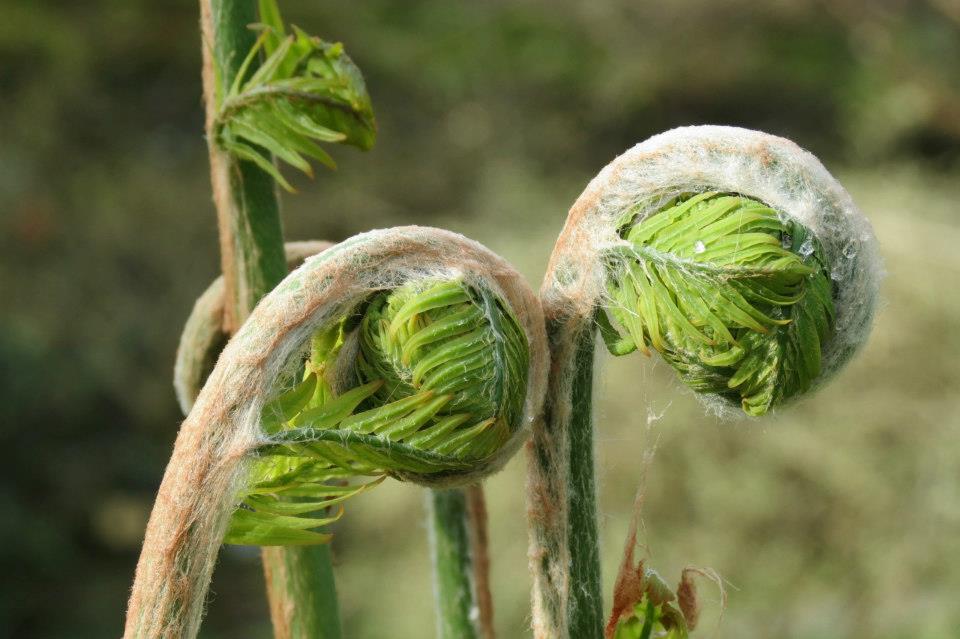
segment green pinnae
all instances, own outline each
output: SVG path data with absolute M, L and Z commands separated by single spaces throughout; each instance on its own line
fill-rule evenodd
M 626 212 L 618 222 L 618 233 L 625 242 L 608 252 L 608 304 L 597 315 L 598 325 L 611 353 L 619 356 L 638 349 L 646 353 L 656 350 L 688 386 L 698 392 L 713 395 L 740 406 L 745 413 L 756 417 L 809 390 L 820 373 L 821 347 L 830 337 L 834 320 L 833 285 L 821 245 L 808 229 L 796 222 L 783 219 L 774 209 L 756 200 L 736 194 L 709 192 L 677 196 L 645 218 L 640 215 L 642 204 Z
M 293 26 L 289 34 L 281 19 L 275 0 L 261 1 L 262 32 L 255 45 L 248 53 L 233 81 L 228 85 L 218 71 L 217 84 L 217 112 L 214 130 L 216 142 L 224 150 L 240 159 L 253 162 L 272 177 L 287 191 L 294 190 L 274 163 L 275 158 L 308 175 L 313 176 L 312 159 L 332 169 L 337 165 L 320 144 L 334 143 L 345 144 L 368 150 L 374 144 L 376 125 L 370 100 L 361 72 L 344 52 L 342 44 L 325 42 Z M 264 59 L 251 74 L 250 69 L 261 54 Z
M 262 427 L 271 440 L 251 469 L 251 477 L 224 541 L 241 544 L 310 544 L 327 542 L 330 535 L 316 531 L 337 519 L 321 512 L 364 490 L 371 483 L 344 487 L 329 483 L 352 477 L 460 472 L 495 454 L 521 425 L 529 359 L 526 337 L 516 320 L 492 293 L 458 280 L 427 279 L 375 294 L 353 313 L 314 333 L 301 381 L 263 408 Z M 354 338 L 358 346 L 351 387 L 339 388 L 344 346 Z
M 386 383 L 375 396 L 383 402 L 428 390 L 452 394 L 453 398 L 441 414 L 469 413 L 474 424 L 494 417 L 507 427 L 499 430 L 507 436 L 517 428 L 523 406 L 528 358 L 526 339 L 516 320 L 492 294 L 457 280 L 427 280 L 410 282 L 392 291 L 379 294 L 370 302 L 360 326 L 360 352 L 357 368 L 361 381 L 384 379 Z

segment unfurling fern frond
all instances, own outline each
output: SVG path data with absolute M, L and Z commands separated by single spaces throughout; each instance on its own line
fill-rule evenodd
M 324 543 L 330 536 L 316 531 L 340 516 L 316 514 L 361 492 L 387 475 L 440 477 L 462 473 L 495 454 L 521 425 L 529 359 L 527 338 L 514 317 L 493 293 L 459 279 L 410 281 L 396 289 L 375 294 L 351 314 L 315 333 L 301 383 L 271 402 L 263 409 L 262 428 L 271 440 L 253 466 L 251 480 L 232 519 L 225 543 L 276 545 Z M 358 476 L 378 477 L 372 482 L 351 487 L 344 480 Z
M 825 382 L 848 362 L 867 339 L 876 305 L 881 268 L 872 228 L 844 190 L 817 159 L 788 140 L 733 127 L 700 126 L 674 129 L 641 142 L 611 162 L 590 183 L 571 208 L 553 252 L 541 292 L 551 347 L 551 382 L 545 403 L 545 420 L 534 431 L 529 460 L 530 544 L 534 582 L 533 624 L 545 637 L 597 637 L 603 613 L 593 472 L 592 364 L 598 328 L 613 355 L 654 350 L 713 408 L 763 415 Z
M 226 151 L 241 159 L 252 161 L 272 176 L 288 191 L 294 190 L 274 164 L 271 155 L 312 177 L 311 158 L 331 168 L 335 168 L 335 162 L 318 143 L 344 143 L 366 150 L 373 146 L 376 128 L 371 103 L 360 70 L 344 52 L 341 44 L 327 43 L 293 26 L 293 34 L 286 34 L 275 0 L 261 0 L 260 9 L 262 33 L 233 79 L 220 78 L 218 84 L 218 112 L 214 128 L 217 143 Z M 253 74 L 248 72 L 254 60 L 262 54 L 265 58 Z
M 807 390 L 820 372 L 821 343 L 830 337 L 833 319 L 832 283 L 817 239 L 798 222 L 783 221 L 775 210 L 753 199 L 733 194 L 711 192 L 677 197 L 642 220 L 634 208 L 620 219 L 620 234 L 625 243 L 610 252 L 608 290 L 612 302 L 606 308 L 627 335 L 619 335 L 602 309 L 597 316 L 611 353 L 624 354 L 638 348 L 649 355 L 649 347 L 655 348 L 693 390 L 738 402 L 746 414 L 757 415 Z

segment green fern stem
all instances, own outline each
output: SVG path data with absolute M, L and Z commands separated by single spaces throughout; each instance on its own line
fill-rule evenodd
M 231 154 L 218 143 L 214 124 L 219 103 L 218 79 L 241 77 L 244 60 L 255 45 L 256 36 L 248 26 L 258 21 L 257 7 L 251 0 L 201 0 L 204 62 L 204 80 L 211 173 L 220 230 L 221 253 L 226 293 L 225 326 L 230 334 L 236 331 L 259 300 L 277 285 L 287 273 L 278 200 L 273 176 L 262 166 Z M 339 639 L 341 631 L 330 549 L 324 546 L 299 549 L 269 548 L 262 553 L 269 605 L 275 634 L 278 639 L 298 638 Z
M 483 639 L 489 635 L 490 629 L 484 628 L 481 619 L 477 586 L 474 577 L 474 562 L 469 510 L 465 489 L 437 489 L 429 491 L 427 500 L 429 517 L 428 524 L 431 535 L 431 550 L 437 611 L 437 636 L 441 639 Z
M 596 489 L 594 479 L 593 382 L 595 339 L 593 329 L 581 330 L 574 340 L 575 352 L 573 356 L 574 366 L 570 398 L 572 405 L 568 435 L 569 471 L 568 486 L 569 538 L 575 547 L 570 557 L 570 580 L 572 584 L 569 623 L 570 637 L 595 637 L 603 628 L 602 589 L 597 521 L 598 511 Z M 547 402 L 549 407 L 556 385 L 551 381 Z M 558 334 L 555 327 L 551 335 Z
M 229 331 L 234 333 L 259 299 L 273 288 L 287 273 L 283 250 L 283 235 L 273 178 L 254 164 L 233 158 L 215 143 L 212 127 L 218 105 L 216 85 L 218 77 L 234 77 L 239 71 L 245 55 L 255 41 L 255 36 L 247 26 L 258 19 L 254 3 L 238 0 L 201 0 L 204 62 L 204 84 L 212 183 L 220 227 L 221 257 L 228 300 L 226 322 Z
M 540 428 L 534 429 L 532 445 L 528 449 L 528 506 L 531 538 L 530 567 L 535 578 L 533 591 L 534 635 L 537 639 L 582 637 L 586 639 L 601 637 L 603 627 L 602 589 L 597 524 L 597 497 L 594 479 L 593 378 L 596 331 L 591 320 L 568 312 L 566 305 L 545 305 L 546 322 L 551 358 L 551 369 L 544 406 L 544 418 Z

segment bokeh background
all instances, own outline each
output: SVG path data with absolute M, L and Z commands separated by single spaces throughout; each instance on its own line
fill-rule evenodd
M 609 594 L 638 483 L 646 467 L 645 539 L 650 562 L 672 583 L 686 564 L 712 567 L 726 578 L 729 601 L 717 638 L 944 638 L 960 636 L 960 222 L 960 4 L 953 0 L 605 1 L 283 0 L 287 18 L 328 39 L 343 41 L 366 75 L 379 120 L 380 141 L 370 154 L 334 148 L 340 171 L 297 182 L 301 194 L 283 197 L 287 237 L 339 239 L 370 228 L 413 223 L 448 227 L 481 241 L 510 259 L 536 284 L 570 203 L 602 165 L 634 143 L 677 124 L 741 124 L 788 136 L 820 156 L 873 220 L 886 262 L 885 300 L 868 346 L 831 386 L 782 415 L 759 422 L 718 423 L 655 360 L 602 358 L 598 442 L 605 582 Z M 143 527 L 180 420 L 169 381 L 178 333 L 194 299 L 219 270 L 202 127 L 197 4 L 190 0 L 4 0 L 0 28 L 0 346 L 0 637 L 118 637 Z M 422 491 L 393 482 L 350 504 L 334 542 L 347 638 L 403 638 L 434 636 Z M 522 456 L 489 482 L 496 624 L 503 639 L 529 636 Z M 257 554 L 248 549 L 226 548 L 217 570 L 203 637 L 266 637 L 270 634 Z M 710 636 L 719 611 L 717 591 L 704 583 L 704 636 Z

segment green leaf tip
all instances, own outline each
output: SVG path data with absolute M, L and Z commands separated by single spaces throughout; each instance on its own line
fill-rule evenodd
M 261 424 L 269 442 L 260 449 L 224 542 L 271 545 L 327 543 L 329 535 L 316 531 L 335 521 L 326 510 L 368 489 L 386 476 L 417 475 L 446 476 L 465 473 L 497 453 L 521 426 L 529 362 L 527 338 L 517 321 L 495 294 L 457 279 L 413 280 L 392 290 L 375 293 L 347 316 L 313 333 L 301 381 L 263 407 Z M 360 476 L 375 477 L 373 482 L 351 486 L 347 480 Z M 352 363 L 344 364 L 345 355 L 354 353 Z
M 608 301 L 597 317 L 600 333 L 612 354 L 622 355 L 638 349 L 647 354 L 655 349 L 691 389 L 736 404 L 748 415 L 759 416 L 809 390 L 820 373 L 822 345 L 831 337 L 834 316 L 833 285 L 820 243 L 808 229 L 756 200 L 736 194 L 709 192 L 677 196 L 646 217 L 641 217 L 642 204 L 626 212 L 619 221 L 619 233 L 624 242 L 608 252 Z
M 214 129 L 217 143 L 224 150 L 240 159 L 253 162 L 270 175 L 286 190 L 294 191 L 274 163 L 274 157 L 308 175 L 314 175 L 310 162 L 314 160 L 333 170 L 337 165 L 319 143 L 342 143 L 368 151 L 374 145 L 376 125 L 370 99 L 360 70 L 344 52 L 342 44 L 325 42 L 293 26 L 291 35 L 286 33 L 275 0 L 260 0 L 261 24 L 254 26 L 262 31 L 236 76 L 227 82 L 220 77 L 217 95 L 221 97 Z M 263 59 L 259 67 L 251 73 L 252 62 L 262 55 Z

